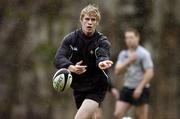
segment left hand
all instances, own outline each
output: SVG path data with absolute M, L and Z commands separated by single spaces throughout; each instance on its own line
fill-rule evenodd
M 136 88 L 133 93 L 134 100 L 135 99 L 141 98 L 140 97 L 142 93 L 142 89 L 140 88 Z
M 119 97 L 119 92 L 116 88 L 112 88 L 111 90 L 111 94 L 112 94 L 114 98 L 115 96 L 115 99 L 118 99 Z
M 99 64 L 98 65 L 100 69 L 106 69 L 111 67 L 113 63 L 111 60 L 107 60 L 99 62 Z

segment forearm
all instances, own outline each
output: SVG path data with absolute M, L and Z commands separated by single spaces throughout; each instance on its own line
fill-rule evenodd
M 154 73 L 153 69 L 147 69 L 144 74 L 143 79 L 140 83 L 137 88 L 142 89 L 151 81 L 154 75 Z
M 54 61 L 54 64 L 57 69 L 63 68 L 67 68 L 70 66 L 68 65 L 72 65 L 74 64 L 70 61 L 70 57 L 72 54 L 72 48 L 70 46 L 72 42 L 72 34 L 68 34 L 70 35 L 66 35 L 62 41 L 60 47 L 57 49 Z
M 115 74 L 117 74 L 117 75 L 125 72 L 130 63 L 129 63 L 127 59 L 124 63 L 120 64 L 116 64 L 115 69 Z
M 67 47 L 63 46 L 65 47 L 61 47 L 57 50 L 54 61 L 54 64 L 57 69 L 64 68 L 68 68 L 70 64 L 71 66 L 73 63 L 69 60 L 70 52 L 70 51 Z
M 69 59 L 63 58 L 58 60 L 56 59 L 54 62 L 54 64 L 57 69 L 63 68 L 67 68 L 71 65 L 74 64 L 68 60 Z
M 101 40 L 101 42 L 100 42 L 98 47 L 95 49 L 96 62 L 97 66 L 100 62 L 107 60 L 110 60 L 110 42 L 109 44 L 108 40 L 104 39 L 106 40 Z

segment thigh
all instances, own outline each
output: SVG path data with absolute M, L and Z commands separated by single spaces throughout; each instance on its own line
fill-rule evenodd
M 85 92 L 75 91 L 74 89 L 73 93 L 75 102 L 77 109 L 79 109 L 85 99 L 87 95 L 87 93 Z
M 103 114 L 102 109 L 103 108 L 99 107 L 96 109 L 95 115 L 96 119 L 103 119 Z
M 98 90 L 92 89 L 94 90 L 84 91 L 86 92 L 78 91 L 74 90 L 73 92 L 74 98 L 76 105 L 77 109 L 79 109 L 85 99 L 88 99 L 96 101 L 98 104 L 99 102 L 99 107 L 101 103 L 104 99 L 106 94 L 106 90 Z
M 123 87 L 119 92 L 120 93 L 119 96 L 120 94 L 119 100 L 123 102 L 126 102 L 130 104 L 133 104 L 133 100 L 134 100 L 132 96 L 133 92 L 134 89 L 131 89 L 127 87 Z
M 135 114 L 137 119 L 148 119 L 148 104 L 144 104 L 142 105 L 136 106 L 135 109 Z
M 99 105 L 100 104 L 95 101 L 90 99 L 85 99 L 82 104 L 77 113 L 76 114 L 75 119 L 90 119 L 94 117 L 95 112 L 97 109 Z

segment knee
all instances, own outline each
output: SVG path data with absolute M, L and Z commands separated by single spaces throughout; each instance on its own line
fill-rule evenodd
M 136 112 L 135 115 L 136 118 L 139 119 L 148 119 L 148 114 L 145 112 Z
M 147 119 L 147 116 L 143 114 L 139 114 L 135 116 L 137 119 Z

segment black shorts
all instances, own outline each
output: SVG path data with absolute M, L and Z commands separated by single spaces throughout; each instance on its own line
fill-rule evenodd
M 133 93 L 135 89 L 132 89 L 125 87 L 124 86 L 120 92 L 120 96 L 119 100 L 130 103 L 131 104 L 136 106 L 144 104 L 149 103 L 150 91 L 150 89 L 148 88 L 144 88 L 142 94 L 139 99 L 134 99 L 133 97 Z
M 95 101 L 100 104 L 99 105 L 99 107 L 101 103 L 104 99 L 107 91 L 105 90 L 100 91 L 96 90 L 84 91 L 78 91 L 74 90 L 73 93 L 77 109 L 79 109 L 85 99 L 90 99 Z

